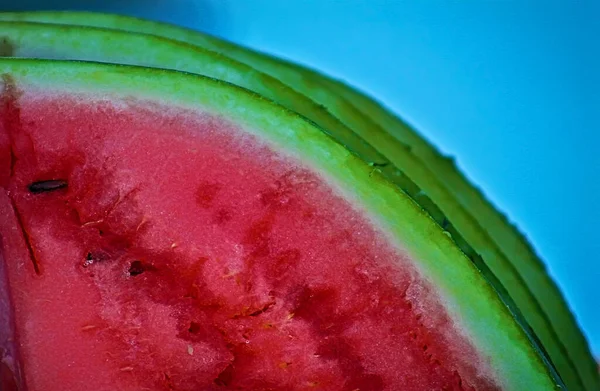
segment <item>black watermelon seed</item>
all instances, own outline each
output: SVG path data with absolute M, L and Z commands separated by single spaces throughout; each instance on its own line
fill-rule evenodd
M 28 187 L 29 191 L 34 194 L 53 191 L 68 187 L 67 186 L 67 182 L 63 180 L 47 180 L 45 181 L 39 181 L 31 183 Z

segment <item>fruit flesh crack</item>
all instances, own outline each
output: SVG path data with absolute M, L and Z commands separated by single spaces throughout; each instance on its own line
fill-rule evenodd
M 17 159 L 15 152 L 17 139 L 24 137 L 21 124 L 20 108 L 18 104 L 18 93 L 11 77 L 7 75 L 3 75 L 4 90 L 0 100 L 1 104 L 0 114 L 2 118 L 2 125 L 10 141 L 10 178 L 14 176 Z M 21 215 L 15 203 L 15 200 L 9 195 L 11 204 L 18 222 L 19 228 L 22 234 L 28 250 L 29 257 L 34 268 L 36 274 L 41 275 L 41 267 L 37 259 L 33 245 L 29 234 L 25 226 Z M 29 137 L 25 136 L 27 138 L 31 141 Z
M 41 275 L 42 273 L 40 264 L 36 257 L 34 248 L 31 240 L 30 235 L 27 231 L 23 222 L 23 219 L 15 203 L 14 199 L 11 198 L 11 205 L 18 223 L 18 226 L 21 232 L 27 248 L 29 257 L 33 266 L 34 270 L 37 275 Z

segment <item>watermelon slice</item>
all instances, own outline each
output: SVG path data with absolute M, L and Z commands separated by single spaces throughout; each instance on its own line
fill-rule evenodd
M 0 196 L 1 278 L 1 377 L 4 389 L 35 390 L 412 390 L 558 389 L 563 386 L 534 339 L 515 319 L 501 296 L 438 224 L 411 198 L 311 122 L 244 89 L 212 79 L 169 71 L 76 62 L 4 59 L 0 63 L 3 84 L 0 129 Z
M 83 29 L 65 26 L 44 26 L 33 23 L 6 24 L 2 26 L 14 55 L 59 58 L 75 58 L 137 64 L 178 69 L 205 74 L 238 84 L 258 92 L 308 117 L 327 130 L 332 129 L 337 139 L 372 164 L 384 166 L 381 170 L 386 177 L 398 185 L 431 214 L 438 223 L 451 233 L 461 249 L 476 262 L 481 263 L 479 256 L 494 273 L 493 279 L 497 290 L 506 290 L 518 305 L 511 307 L 518 317 L 520 311 L 541 341 L 566 383 L 573 389 L 595 388 L 600 384 L 595 367 L 585 341 L 563 299 L 528 245 L 502 215 L 498 214 L 475 188 L 470 186 L 447 159 L 440 158 L 430 146 L 380 107 L 351 89 L 291 64 L 280 64 L 272 59 L 235 48 L 229 44 L 169 26 L 109 15 L 89 15 L 77 13 L 32 13 L 3 16 L 7 18 L 33 20 L 81 23 L 146 31 L 151 27 L 169 36 L 221 51 L 259 67 L 286 81 L 299 90 L 326 105 L 341 119 L 377 149 L 360 142 L 344 125 L 301 95 L 281 84 L 275 79 L 252 70 L 242 63 L 220 56 L 202 47 L 194 47 L 156 37 L 121 33 L 104 29 Z M 347 103 L 353 102 L 391 130 L 388 134 Z M 340 94 L 332 96 L 323 91 L 324 86 Z M 414 151 L 397 141 L 393 135 L 408 143 Z M 347 102 L 338 97 L 347 96 Z M 86 46 L 80 42 L 94 43 Z

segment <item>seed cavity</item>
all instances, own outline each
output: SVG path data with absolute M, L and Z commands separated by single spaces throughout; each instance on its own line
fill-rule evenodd
M 103 250 L 98 250 L 94 251 L 88 252 L 81 264 L 82 267 L 87 268 L 95 264 L 95 263 L 99 263 L 111 260 L 111 255 L 107 253 Z
M 130 267 L 128 271 L 130 276 L 134 277 L 139 275 L 145 272 L 145 271 L 153 269 L 152 265 L 147 265 L 142 262 L 143 261 L 137 260 L 135 260 L 131 262 Z
M 30 193 L 35 194 L 54 191 L 68 187 L 67 186 L 67 182 L 64 180 L 46 180 L 44 181 L 39 181 L 31 183 L 28 187 Z
M 88 252 L 82 264 L 83 267 L 86 268 L 90 266 L 94 263 L 94 258 L 92 254 L 93 253 Z
M 199 323 L 193 322 L 191 322 L 189 327 L 188 330 L 190 333 L 195 334 L 199 333 L 201 331 L 201 327 Z

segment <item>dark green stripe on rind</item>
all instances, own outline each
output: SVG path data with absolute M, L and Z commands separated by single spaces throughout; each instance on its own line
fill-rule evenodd
M 320 172 L 355 205 L 365 210 L 381 230 L 410 254 L 424 277 L 432 282 L 442 297 L 452 318 L 473 338 L 478 349 L 485 354 L 507 389 L 522 390 L 560 389 L 553 381 L 548 366 L 544 365 L 524 331 L 517 324 L 505 305 L 469 259 L 462 253 L 438 225 L 413 201 L 364 162 L 323 134 L 322 130 L 296 114 L 235 86 L 203 77 L 151 69 L 81 63 L 5 59 L 0 61 L 0 73 L 9 73 L 26 92 L 30 85 L 71 93 L 97 93 L 104 99 L 113 95 L 154 99 L 173 105 L 190 108 L 204 107 L 242 126 L 273 145 L 283 153 L 299 158 Z

